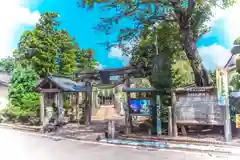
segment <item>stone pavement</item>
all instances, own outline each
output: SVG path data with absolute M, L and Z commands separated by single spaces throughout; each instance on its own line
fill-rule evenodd
M 53 132 L 47 133 L 46 134 L 50 136 L 56 136 L 65 138 L 69 138 L 79 140 L 97 141 L 96 140 L 96 138 L 99 136 L 104 137 L 104 131 L 108 130 L 107 129 L 107 124 L 103 122 L 96 124 L 87 126 L 87 125 L 69 124 L 59 129 L 58 130 L 57 132 Z
M 224 146 L 206 145 L 187 144 L 186 144 L 166 142 L 160 142 L 162 141 L 157 142 L 151 141 L 136 141 L 130 140 L 112 139 L 103 139 L 99 142 L 106 143 L 107 143 L 119 145 L 128 145 L 137 147 L 141 147 L 153 149 L 165 149 L 184 150 L 192 151 L 211 152 L 224 153 L 228 154 L 232 154 L 240 156 L 240 147 L 232 146 Z
M 227 154 L 207 153 L 203 152 L 203 153 L 190 152 L 169 150 L 164 150 L 152 151 L 141 149 L 137 149 L 126 147 L 107 145 L 102 145 L 98 143 L 89 143 L 77 141 L 67 140 L 56 140 L 42 137 L 35 133 L 29 132 L 24 132 L 16 130 L 0 128 L 0 159 L 5 160 L 69 160 L 81 160 L 79 159 L 88 160 L 97 160 L 95 159 L 104 160 L 120 160 L 131 159 L 144 160 L 148 159 L 155 160 L 206 160 L 238 160 L 239 157 Z
M 129 135 L 122 135 L 119 137 L 120 139 L 131 140 L 136 140 L 155 141 L 163 141 L 179 143 L 185 143 L 183 142 L 198 144 L 208 144 L 223 145 L 227 145 L 240 146 L 240 138 L 232 138 L 234 139 L 230 142 L 226 142 L 223 136 L 224 135 L 219 134 L 211 135 L 206 135 L 190 136 L 186 136 L 170 137 L 165 135 L 159 136 L 150 136 L 131 134 Z

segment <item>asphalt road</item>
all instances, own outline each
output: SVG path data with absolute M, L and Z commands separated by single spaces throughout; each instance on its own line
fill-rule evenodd
M 148 159 L 155 160 L 213 160 L 217 159 L 222 160 L 222 159 L 235 160 L 239 159 L 240 157 L 233 157 L 229 155 L 223 155 L 208 153 L 200 153 L 166 150 L 150 151 L 142 150 L 126 147 L 107 145 L 95 144 L 69 140 L 56 140 L 42 137 L 36 134 L 7 129 L 0 128 L 0 159 L 3 160 L 113 160 L 127 160 L 125 159 L 134 160 L 144 160 Z

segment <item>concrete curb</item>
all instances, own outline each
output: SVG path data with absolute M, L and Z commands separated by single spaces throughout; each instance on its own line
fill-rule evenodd
M 123 141 L 121 142 L 116 142 L 120 140 L 113 139 L 115 140 L 108 139 L 109 140 L 105 139 L 101 140 L 102 143 L 106 143 L 118 145 L 124 145 L 133 146 L 137 148 L 141 148 L 148 149 L 157 150 L 166 149 L 187 151 L 200 152 L 206 152 L 219 153 L 228 154 L 232 154 L 240 156 L 240 148 L 236 149 L 230 148 L 221 147 L 217 147 L 209 145 L 210 146 L 204 146 L 188 144 L 178 144 L 162 142 L 158 143 L 159 142 L 149 142 L 137 143 L 137 141 L 128 141 L 129 143 L 128 144 Z
M 224 145 L 229 146 L 233 146 L 240 147 L 240 144 L 224 142 L 220 142 L 212 141 L 202 140 L 182 139 L 171 138 L 159 137 L 155 138 L 157 137 L 149 137 L 151 138 L 147 137 L 133 136 L 121 136 L 118 138 L 125 140 L 146 141 L 161 141 L 177 143 L 188 143 L 202 145 L 216 145 L 220 146 Z

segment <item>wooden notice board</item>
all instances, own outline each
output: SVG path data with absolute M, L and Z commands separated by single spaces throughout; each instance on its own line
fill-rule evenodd
M 210 90 L 206 91 L 202 89 L 196 89 L 196 87 L 193 89 L 189 89 L 189 88 L 185 91 L 177 92 L 176 90 L 176 102 L 175 106 L 176 120 L 177 124 L 190 125 L 192 124 L 197 125 L 224 125 L 224 108 L 223 106 L 219 106 L 217 102 L 217 94 L 215 89 Z

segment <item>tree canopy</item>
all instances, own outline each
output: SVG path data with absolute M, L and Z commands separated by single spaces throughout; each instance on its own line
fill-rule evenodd
M 5 112 L 10 119 L 19 120 L 24 119 L 29 122 L 29 118 L 36 117 L 39 111 L 39 94 L 34 91 L 39 78 L 44 78 L 50 74 L 55 74 L 74 77 L 74 71 L 78 69 L 95 68 L 97 63 L 93 56 L 94 52 L 90 49 L 82 49 L 75 40 L 67 31 L 60 28 L 60 22 L 57 13 L 51 12 L 47 12 L 42 14 L 39 21 L 33 29 L 24 32 L 19 41 L 18 48 L 15 50 L 12 58 L 7 58 L 0 61 L 0 68 L 5 72 L 12 73 L 11 81 L 9 87 L 9 93 L 10 107 L 7 108 Z M 35 118 L 38 123 L 40 118 Z
M 60 29 L 60 22 L 58 18 L 58 14 L 53 12 L 47 12 L 42 14 L 40 19 L 33 30 L 25 31 L 21 37 L 18 48 L 15 50 L 14 55 L 17 61 L 21 62 L 22 65 L 29 63 L 31 63 L 33 67 L 37 73 L 40 77 L 44 77 L 50 74 L 58 74 L 63 75 L 72 76 L 75 70 L 84 68 L 89 67 L 96 67 L 96 60 L 92 57 L 93 51 L 90 49 L 81 49 L 75 40 L 69 34 L 66 30 Z
M 100 4 L 104 8 L 109 10 L 114 9 L 116 10 L 116 15 L 109 17 L 104 17 L 101 22 L 96 28 L 108 34 L 115 30 L 113 26 L 119 23 L 122 19 L 127 18 L 132 20 L 135 25 L 131 28 L 125 28 L 121 30 L 118 39 L 119 44 L 131 41 L 134 39 L 138 40 L 139 36 L 143 34 L 151 27 L 155 24 L 164 22 L 173 23 L 177 28 L 179 32 L 178 36 L 181 42 L 180 44 L 184 51 L 188 59 L 194 73 L 194 77 L 195 83 L 199 86 L 205 86 L 211 84 L 211 80 L 207 72 L 202 63 L 197 51 L 196 40 L 202 35 L 208 31 L 208 27 L 205 22 L 209 21 L 212 15 L 212 8 L 217 6 L 218 7 L 225 8 L 231 6 L 236 0 L 217 0 L 213 1 L 193 0 L 157 0 L 159 1 L 145 0 L 134 1 L 128 0 L 116 0 L 112 1 L 100 0 L 96 1 L 88 0 L 83 0 L 79 2 L 79 6 L 93 8 L 96 4 Z M 111 42 L 106 43 L 111 45 Z
M 157 26 L 155 33 L 150 31 L 146 32 L 143 36 L 140 36 L 139 44 L 132 48 L 131 53 L 132 56 L 130 61 L 131 65 L 137 65 L 140 63 L 144 64 L 144 67 L 148 70 L 147 75 L 153 83 L 161 83 L 160 87 L 162 88 L 168 86 L 169 88 L 193 83 L 193 78 L 192 74 L 193 72 L 189 62 L 186 57 L 184 50 L 181 48 L 179 36 L 179 32 L 176 25 L 167 23 L 162 23 Z M 152 75 L 153 66 L 155 62 L 154 58 L 156 57 L 156 53 L 158 53 L 159 58 L 157 61 L 159 67 L 157 72 L 159 72 L 158 75 Z M 157 45 L 155 41 L 157 37 Z

